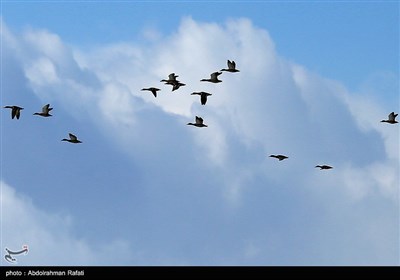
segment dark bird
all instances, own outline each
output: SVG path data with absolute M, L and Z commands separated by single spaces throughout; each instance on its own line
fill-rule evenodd
M 320 170 L 325 170 L 334 168 L 328 165 L 318 165 L 314 167 L 316 168 L 320 168 Z
M 172 91 L 174 91 L 178 89 L 182 86 L 185 86 L 185 84 L 180 82 L 175 78 L 180 77 L 174 73 L 170 73 L 172 74 L 169 74 L 168 80 L 164 79 L 160 81 L 166 83 L 164 84 L 172 85 Z
M 234 72 L 240 72 L 237 68 L 236 70 L 236 65 L 235 61 L 231 60 L 233 61 L 227 60 L 228 69 L 222 69 L 219 71 Z
M 212 95 L 212 94 L 205 92 L 194 92 L 190 94 L 193 95 L 200 95 L 200 100 L 202 105 L 205 105 L 207 101 L 207 97 L 211 95 Z
M 169 74 L 168 80 L 162 79 L 161 82 L 165 82 L 166 84 L 170 84 L 175 82 L 178 80 L 175 78 L 180 77 L 174 73 L 170 73 L 172 74 Z
M 186 125 L 192 125 L 198 127 L 207 127 L 207 125 L 203 124 L 203 119 L 200 117 L 196 116 L 195 119 L 195 123 L 189 123 Z
M 65 139 L 60 140 L 62 141 L 66 141 L 72 143 L 82 143 L 74 134 L 70 133 L 69 134 L 69 139 L 63 138 Z
M 171 83 L 173 87 L 172 86 L 172 91 L 174 91 L 180 88 L 182 86 L 183 86 L 187 85 L 178 81 Z
M 269 157 L 277 158 L 280 162 L 281 161 L 287 159 L 288 157 L 284 155 L 271 155 Z
M 151 88 L 143 88 L 140 90 L 145 91 L 151 91 L 155 98 L 156 96 L 157 98 L 157 91 L 160 91 L 160 89 L 153 87 L 149 87 Z
M 54 109 L 50 107 L 50 104 L 47 104 L 42 107 L 42 112 L 32 114 L 34 115 L 38 115 L 44 117 L 48 117 L 52 116 L 49 112 Z
M 218 79 L 218 76 L 222 74 L 222 72 L 212 72 L 214 73 L 210 74 L 210 79 L 203 79 L 199 81 L 206 81 L 214 83 L 217 83 L 222 82 L 222 81 Z
M 7 108 L 11 109 L 11 116 L 13 120 L 16 116 L 16 119 L 19 119 L 20 117 L 21 110 L 25 109 L 24 108 L 17 106 L 6 106 L 3 108 Z
M 383 120 L 380 122 L 386 122 L 390 124 L 394 124 L 399 122 L 394 119 L 399 115 L 397 114 L 396 114 L 393 112 L 391 112 L 388 116 L 388 120 Z

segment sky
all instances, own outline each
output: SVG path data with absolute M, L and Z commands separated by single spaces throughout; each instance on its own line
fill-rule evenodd
M 18 265 L 246 265 L 278 266 L 297 265 L 400 265 L 399 158 L 399 124 L 380 123 L 391 112 L 399 113 L 399 1 L 29 1 L 1 1 L 1 106 L 18 105 L 24 108 L 19 120 L 11 119 L 9 109 L 2 108 L 0 123 L 1 155 L 1 251 L 5 255 L 5 248 L 16 251 L 28 244 L 29 254 L 16 256 Z M 227 67 L 227 60 L 234 60 L 240 72 L 222 74 L 218 84 L 199 81 L 214 72 Z M 174 72 L 185 85 L 175 91 L 161 81 Z M 32 115 L 48 103 L 54 108 L 49 118 Z M 189 94 L 196 91 L 211 92 L 206 105 L 201 105 L 199 96 Z M 200 115 L 208 127 L 200 128 L 186 125 Z M 61 142 L 69 133 L 77 135 L 82 144 Z M 271 153 L 289 156 L 284 162 L 271 158 Z M 160 87 L 157 97 L 141 88 Z M 314 166 L 324 164 L 333 166 L 332 170 L 320 170 Z M 9 265 L 2 256 L 1 265 Z

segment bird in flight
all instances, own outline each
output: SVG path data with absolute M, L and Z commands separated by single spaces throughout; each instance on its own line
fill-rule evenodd
M 232 72 L 232 73 L 236 72 L 240 72 L 237 68 L 236 70 L 236 65 L 235 61 L 231 60 L 233 61 L 227 60 L 227 62 L 228 68 L 226 69 L 221 69 L 220 71 Z
M 171 83 L 173 87 L 172 86 L 172 91 L 174 91 L 178 89 L 180 88 L 178 87 L 185 86 L 186 84 L 179 82 L 181 81 L 176 81 L 172 83 Z
M 387 120 L 383 120 L 380 122 L 385 122 L 390 124 L 394 124 L 399 122 L 394 119 L 399 115 L 397 114 L 396 114 L 393 112 L 392 112 L 388 115 L 388 119 Z
M 172 91 L 179 89 L 179 87 L 187 85 L 183 83 L 182 83 L 175 78 L 180 77 L 174 73 L 170 73 L 168 77 L 168 80 L 164 79 L 163 79 L 160 81 L 166 83 L 164 84 L 172 85 Z
M 38 115 L 44 117 L 48 117 L 53 116 L 49 113 L 53 108 L 50 107 L 50 104 L 47 104 L 42 107 L 42 112 L 32 114 L 34 115 Z
M 11 115 L 12 119 L 16 118 L 17 119 L 21 118 L 20 117 L 21 110 L 25 109 L 24 108 L 17 106 L 13 105 L 15 106 L 6 106 L 3 108 L 7 108 L 11 109 Z
M 195 119 L 195 123 L 189 123 L 186 125 L 192 125 L 198 127 L 207 127 L 207 125 L 203 124 L 203 119 L 200 117 L 196 116 Z
M 202 105 L 205 105 L 207 101 L 207 97 L 211 95 L 212 95 L 212 94 L 205 92 L 194 92 L 190 94 L 193 95 L 200 95 L 200 100 Z
M 157 97 L 157 91 L 160 91 L 160 89 L 153 87 L 149 87 L 151 88 L 143 88 L 140 90 L 144 91 L 148 91 L 153 92 L 151 93 L 155 96 L 153 97 Z
M 320 168 L 320 170 L 325 170 L 334 168 L 328 165 L 318 165 L 314 167 L 316 168 Z
M 63 138 L 65 139 L 60 140 L 62 141 L 66 141 L 72 143 L 83 143 L 79 140 L 78 140 L 77 136 L 73 135 L 75 134 L 69 133 L 69 139 Z
M 166 84 L 170 84 L 175 82 L 178 80 L 175 78 L 180 77 L 174 73 L 171 73 L 170 75 L 169 73 L 168 80 L 162 79 L 161 82 L 165 82 Z
M 222 74 L 222 72 L 212 72 L 214 73 L 210 74 L 210 78 L 208 79 L 202 79 L 199 81 L 206 81 L 214 83 L 217 83 L 222 82 L 222 81 L 218 79 L 218 76 Z
M 280 161 L 287 159 L 288 157 L 284 155 L 271 155 L 268 157 L 272 157 L 278 159 Z

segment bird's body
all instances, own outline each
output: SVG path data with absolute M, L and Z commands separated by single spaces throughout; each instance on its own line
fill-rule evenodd
M 200 100 L 202 105 L 205 105 L 207 101 L 207 97 L 211 95 L 212 95 L 212 94 L 205 92 L 194 92 L 190 94 L 193 95 L 200 95 Z
M 222 81 L 218 79 L 218 76 L 222 74 L 222 72 L 212 72 L 214 73 L 210 74 L 210 78 L 208 79 L 202 79 L 199 81 L 206 81 L 214 83 L 217 83 L 222 82 Z
M 66 141 L 72 143 L 82 143 L 74 134 L 70 133 L 69 134 L 69 139 L 63 138 L 65 139 L 60 140 L 62 141 Z
M 49 113 L 53 108 L 50 107 L 50 104 L 47 104 L 42 107 L 42 112 L 36 113 L 34 113 L 34 115 L 38 115 L 44 117 L 48 117 L 53 116 Z
M 395 124 L 399 122 L 394 119 L 399 115 L 397 114 L 396 114 L 393 112 L 392 112 L 388 115 L 388 119 L 387 120 L 383 120 L 380 122 L 385 122 L 391 124 Z
M 235 61 L 231 60 L 233 61 L 227 60 L 227 62 L 228 68 L 226 69 L 221 69 L 220 71 L 232 72 L 232 73 L 236 72 L 240 72 L 237 68 L 236 70 L 236 65 Z
M 271 155 L 268 157 L 272 157 L 278 159 L 280 161 L 287 159 L 288 157 L 284 155 Z
M 198 127 L 207 127 L 207 125 L 203 124 L 203 119 L 200 117 L 196 116 L 195 119 L 195 123 L 189 123 L 186 125 L 192 125 Z
M 318 165 L 314 167 L 316 168 L 320 168 L 320 170 L 325 170 L 334 168 L 328 165 Z
M 151 88 L 143 88 L 140 90 L 144 91 L 148 91 L 153 92 L 151 93 L 155 96 L 153 97 L 157 97 L 157 91 L 160 91 L 160 89 L 153 87 L 149 87 Z
M 3 108 L 7 108 L 11 109 L 11 115 L 12 119 L 16 118 L 17 119 L 21 118 L 20 117 L 21 110 L 25 109 L 23 108 L 18 106 L 12 105 L 14 106 L 6 106 Z

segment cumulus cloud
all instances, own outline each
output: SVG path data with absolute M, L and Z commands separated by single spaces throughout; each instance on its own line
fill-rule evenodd
M 141 160 L 143 165 L 152 170 L 163 169 L 173 177 L 182 176 L 181 182 L 190 182 L 189 178 L 178 172 L 192 164 L 217 184 L 224 202 L 241 209 L 247 207 L 247 195 L 261 189 L 263 193 L 280 188 L 299 188 L 293 192 L 310 191 L 316 200 L 325 201 L 329 210 L 344 198 L 351 205 L 358 205 L 378 196 L 382 203 L 398 204 L 399 166 L 398 127 L 378 123 L 394 108 L 384 108 L 369 97 L 364 97 L 363 92 L 353 93 L 340 83 L 321 76 L 279 55 L 268 31 L 255 26 L 247 19 L 230 20 L 223 24 L 198 22 L 187 16 L 175 32 L 165 35 L 152 31 L 158 37 L 144 46 L 132 43 L 119 43 L 94 47 L 89 50 L 69 45 L 50 31 L 32 29 L 19 36 L 13 35 L 6 29 L 2 39 L 19 49 L 13 54 L 20 60 L 26 79 L 38 98 L 55 100 L 74 116 L 85 116 L 126 153 Z M 235 60 L 240 73 L 224 73 L 219 77 L 224 81 L 218 85 L 199 81 L 225 66 L 227 58 Z M 253 258 L 264 254 L 267 248 L 257 248 L 257 243 L 248 237 L 242 258 Z M 159 81 L 173 71 L 186 86 L 174 91 Z M 186 123 L 193 120 L 195 115 L 202 116 L 209 127 L 201 129 L 186 127 Z M 206 91 L 212 93 L 206 106 L 199 105 L 198 96 L 189 95 L 194 91 Z M 288 154 L 289 159 L 284 162 L 276 162 L 266 156 L 274 153 Z M 157 98 L 139 89 L 151 86 L 162 88 Z M 318 164 L 331 164 L 335 169 L 325 172 L 313 168 Z M 80 247 L 91 258 L 92 251 L 84 245 Z M 393 240 L 393 230 L 381 234 Z M 151 184 L 158 181 L 156 177 L 147 179 Z M 329 212 L 327 219 L 335 217 L 333 212 Z M 373 239 L 378 249 L 379 239 Z M 355 222 L 353 216 L 346 221 Z M 363 223 L 363 229 L 371 225 Z M 388 259 L 393 260 L 392 252 Z M 166 160 L 174 163 L 166 164 Z
M 175 114 L 182 124 L 193 119 L 195 115 L 202 115 L 211 126 L 201 134 L 195 131 L 194 143 L 204 150 L 210 162 L 222 167 L 228 165 L 238 172 L 229 162 L 233 160 L 228 151 L 237 149 L 236 145 L 259 147 L 259 153 L 286 152 L 300 159 L 309 158 L 311 167 L 320 161 L 338 163 L 372 164 L 381 157 L 390 157 L 398 161 L 398 143 L 394 129 L 389 132 L 378 125 L 379 116 L 385 112 L 361 97 L 356 99 L 341 83 L 321 77 L 277 55 L 274 44 L 267 31 L 256 27 L 247 19 L 231 20 L 224 25 L 212 23 L 199 23 L 188 17 L 183 19 L 177 32 L 150 46 L 143 47 L 138 44 L 121 43 L 97 48 L 89 52 L 68 46 L 56 35 L 44 30 L 27 30 L 20 40 L 25 75 L 38 95 L 62 99 L 65 106 L 77 105 L 83 111 L 90 112 L 94 119 L 109 122 L 113 126 L 130 127 L 139 118 L 141 113 L 155 106 L 168 114 Z M 235 59 L 242 72 L 234 74 L 227 73 L 222 75 L 223 83 L 216 85 L 198 81 L 215 71 L 225 67 L 226 59 Z M 173 71 L 186 85 L 174 93 L 168 86 L 161 85 L 159 81 Z M 213 93 L 206 107 L 199 106 L 197 99 L 188 94 L 199 89 Z M 163 88 L 157 99 L 139 89 L 150 86 Z M 380 154 L 382 146 L 378 135 L 384 139 L 386 155 Z M 394 179 L 390 188 L 385 185 L 383 191 L 393 189 L 399 179 Z M 366 155 L 366 149 L 370 154 L 370 159 Z M 384 164 L 393 164 L 393 160 Z
M 72 216 L 53 213 L 48 213 L 42 210 L 29 198 L 19 193 L 5 182 L 1 181 L 2 248 L 6 247 L 14 251 L 18 251 L 24 245 L 28 245 L 29 251 L 27 255 L 22 255 L 17 257 L 17 265 L 105 265 L 127 263 L 131 255 L 129 248 L 129 244 L 123 240 L 111 240 L 103 245 L 95 246 L 83 238 L 81 238 L 74 233 L 74 222 Z M 7 264 L 2 257 L 2 264 Z

